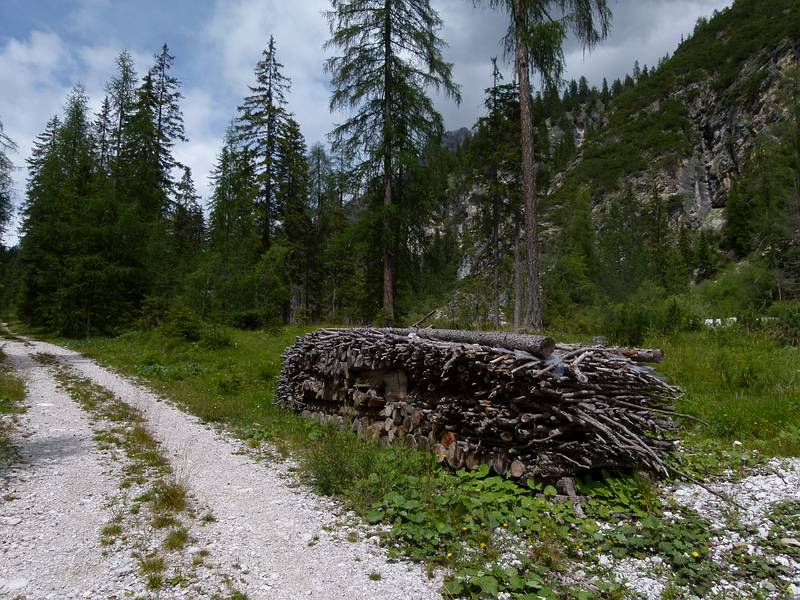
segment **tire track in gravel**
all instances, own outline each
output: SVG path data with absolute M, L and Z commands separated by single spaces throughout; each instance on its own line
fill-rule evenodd
M 0 490 L 3 500 L 0 504 L 0 597 L 19 598 L 70 598 L 83 596 L 108 598 L 116 591 L 109 587 L 117 562 L 113 556 L 103 556 L 99 533 L 111 517 L 108 504 L 111 495 L 117 491 L 121 476 L 118 466 L 96 448 L 88 418 L 66 393 L 60 391 L 52 377 L 30 355 L 32 349 L 19 342 L 4 342 L 4 349 L 10 364 L 24 379 L 27 387 L 26 412 L 20 416 L 20 427 L 15 437 L 21 461 L 0 476 Z M 113 581 L 114 587 L 136 589 L 138 576 L 132 572 L 128 578 Z
M 348 542 L 331 533 L 342 514 L 335 502 L 318 496 L 288 477 L 290 466 L 286 464 L 259 464 L 242 453 L 240 444 L 204 425 L 196 418 L 181 411 L 152 392 L 74 352 L 52 344 L 32 341 L 26 348 L 28 353 L 42 352 L 50 354 L 82 376 L 105 388 L 142 412 L 154 437 L 159 441 L 182 482 L 201 503 L 211 509 L 217 520 L 203 528 L 203 537 L 213 540 L 205 544 L 216 563 L 234 578 L 236 586 L 252 598 L 286 600 L 300 598 L 385 600 L 400 598 L 412 600 L 439 598 L 440 581 L 430 580 L 418 565 L 388 560 L 383 550 L 366 541 Z

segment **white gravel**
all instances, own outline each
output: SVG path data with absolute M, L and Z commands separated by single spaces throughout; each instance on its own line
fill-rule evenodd
M 760 528 L 770 529 L 767 515 L 772 507 L 779 502 L 787 500 L 800 500 L 800 458 L 773 458 L 756 473 L 737 482 L 722 482 L 710 486 L 716 491 L 728 496 L 738 505 L 738 519 L 744 525 L 754 525 Z M 700 486 L 687 484 L 679 486 L 674 490 L 674 497 L 678 503 L 694 510 L 718 527 L 725 527 L 725 511 L 731 509 L 730 505 Z
M 789 597 L 800 600 L 800 563 L 789 556 L 765 549 L 763 545 L 773 524 L 769 515 L 776 504 L 788 500 L 800 500 L 800 458 L 771 459 L 754 474 L 739 481 L 724 481 L 710 484 L 709 487 L 733 500 L 737 507 L 695 484 L 683 484 L 664 490 L 664 495 L 709 520 L 713 527 L 723 533 L 711 539 L 710 545 L 712 558 L 723 567 L 728 552 L 735 546 L 745 547 L 749 554 L 769 559 L 786 567 L 791 574 L 787 590 L 778 589 L 770 582 L 717 581 L 710 591 L 718 597 L 731 598 L 752 597 L 755 586 L 765 598 Z M 600 562 L 611 569 L 616 579 L 648 600 L 659 600 L 668 582 L 668 572 L 657 557 L 642 560 L 630 558 L 617 561 L 603 555 Z M 755 527 L 755 535 L 745 535 L 732 529 L 729 525 L 731 518 L 740 525 Z
M 143 412 L 153 436 L 161 443 L 179 477 L 200 504 L 209 507 L 218 521 L 201 527 L 198 545 L 208 549 L 214 562 L 233 579 L 233 585 L 251 598 L 286 599 L 306 598 L 343 599 L 417 599 L 440 598 L 441 578 L 430 580 L 419 565 L 389 561 L 384 551 L 369 540 L 347 542 L 334 529 L 343 512 L 333 501 L 318 496 L 286 475 L 290 465 L 257 463 L 242 453 L 239 444 L 169 404 L 152 392 L 74 352 L 51 344 L 33 341 L 29 345 L 11 344 L 5 349 L 19 367 L 26 369 L 33 381 L 40 377 L 38 368 L 26 355 L 44 351 Z M 111 494 L 115 485 L 114 477 L 103 478 L 103 461 L 97 456 L 92 466 L 91 432 L 84 417 L 66 396 L 51 389 L 49 402 L 57 404 L 41 426 L 45 431 L 54 427 L 68 430 L 70 436 L 80 428 L 86 435 L 84 452 L 58 458 L 73 461 L 71 470 L 58 466 L 47 481 L 30 483 L 30 511 L 38 510 L 43 486 L 60 497 L 54 504 L 65 511 L 80 510 L 80 529 L 81 565 L 100 563 L 98 527 L 109 520 L 94 503 L 88 512 L 79 502 L 89 490 L 97 497 L 104 490 Z M 53 557 L 62 554 L 63 546 L 47 551 L 53 545 L 20 538 L 10 531 L 12 543 L 25 546 L 29 562 L 14 565 L 4 576 L 7 584 L 23 578 L 29 583 L 53 565 Z M 60 516 L 47 511 L 34 515 L 16 508 L 18 500 L 6 506 L 32 530 L 66 530 Z M 70 575 L 73 554 L 48 579 L 77 583 Z M 27 418 L 34 425 L 45 417 L 32 410 Z M 81 492 L 62 497 L 73 486 L 80 486 Z M 64 422 L 70 413 L 77 420 Z M 12 526 L 0 525 L 4 533 Z M 88 589 L 80 585 L 71 591 Z
M 18 446 L 21 462 L 5 472 L 0 471 L 0 583 L 0 598 L 69 598 L 88 593 L 90 597 L 108 597 L 113 590 L 109 588 L 110 577 L 120 566 L 116 556 L 103 556 L 99 531 L 111 518 L 107 506 L 110 495 L 116 491 L 121 477 L 117 465 L 97 450 L 92 439 L 93 433 L 86 415 L 66 394 L 58 390 L 52 377 L 29 357 L 30 349 L 17 342 L 10 342 L 3 345 L 11 364 L 27 381 L 27 411 L 19 418 L 20 430 L 15 442 Z M 130 572 L 112 583 L 117 590 L 138 590 L 141 586 L 137 574 Z

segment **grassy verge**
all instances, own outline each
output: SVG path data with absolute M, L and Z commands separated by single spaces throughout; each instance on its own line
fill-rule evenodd
M 679 408 L 708 422 L 708 426 L 693 427 L 692 438 L 707 444 L 721 441 L 728 447 L 737 440 L 742 448 L 756 449 L 767 455 L 800 456 L 800 348 L 780 344 L 764 333 L 755 333 L 732 327 L 713 330 L 675 334 L 669 337 L 648 340 L 648 344 L 663 347 L 667 358 L 659 368 L 674 383 L 682 387 L 687 392 Z
M 599 555 L 646 557 L 659 556 L 673 589 L 704 593 L 715 577 L 734 577 L 711 560 L 709 546 L 715 530 L 695 513 L 663 505 L 648 480 L 638 476 L 616 476 L 580 482 L 579 489 L 594 496 L 585 509 L 588 518 L 579 519 L 570 504 L 559 502 L 554 488 L 538 481 L 525 488 L 481 472 L 454 474 L 437 466 L 428 455 L 398 448 L 380 448 L 349 435 L 304 420 L 273 405 L 273 387 L 280 368 L 280 352 L 306 329 L 290 328 L 277 334 L 225 331 L 226 344 L 209 345 L 164 337 L 155 331 L 132 333 L 117 338 L 70 341 L 69 346 L 129 374 L 135 375 L 205 420 L 226 424 L 255 447 L 265 440 L 282 454 L 293 454 L 319 491 L 337 496 L 371 523 L 385 526 L 384 542 L 392 552 L 452 570 L 446 585 L 450 594 L 469 597 L 493 596 L 505 591 L 513 598 L 541 597 L 552 598 L 622 597 L 626 593 L 598 559 Z M 752 448 L 783 453 L 795 452 L 790 434 L 798 416 L 786 413 L 799 394 L 788 365 L 798 353 L 757 336 L 735 332 L 699 332 L 650 341 L 668 351 L 662 370 L 688 393 L 680 408 L 711 423 L 687 430 L 687 455 L 694 474 L 709 474 L 733 465 L 743 467 L 753 462 Z M 778 404 L 762 411 L 757 404 L 769 404 L 771 397 Z M 746 447 L 731 446 L 739 437 Z M 748 406 L 748 394 L 753 396 L 754 408 Z
M 5 365 L 6 357 L 0 346 L 0 468 L 14 460 L 15 455 L 10 437 L 11 432 L 16 420 L 16 416 L 25 410 L 22 405 L 25 395 L 25 387 L 22 381 L 14 375 L 10 368 Z

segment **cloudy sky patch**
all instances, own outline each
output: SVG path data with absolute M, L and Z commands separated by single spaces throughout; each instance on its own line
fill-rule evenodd
M 54 114 L 60 113 L 69 90 L 78 82 L 87 89 L 93 110 L 102 102 L 105 83 L 114 73 L 114 58 L 123 47 L 133 54 L 139 76 L 150 67 L 153 55 L 165 41 L 175 56 L 174 74 L 183 81 L 183 112 L 189 142 L 176 148 L 177 158 L 191 167 L 199 193 L 207 200 L 209 192 L 208 175 L 226 130 L 252 79 L 253 68 L 271 34 L 276 38 L 278 55 L 293 83 L 288 106 L 295 113 L 309 144 L 324 142 L 328 131 L 344 117 L 328 112 L 329 88 L 323 65 L 328 54 L 322 47 L 329 34 L 323 12 L 329 8 L 328 0 L 173 0 L 166 2 L 159 0 L 2 0 L 0 7 L 0 116 L 6 132 L 20 147 L 12 159 L 20 168 L 15 176 L 18 205 L 23 198 L 26 173 L 24 166 L 33 141 Z M 610 0 L 614 16 L 611 37 L 587 55 L 572 40 L 565 49 L 569 78 L 584 75 L 598 87 L 605 76 L 610 82 L 630 71 L 634 60 L 650 65 L 675 48 L 681 36 L 690 34 L 697 19 L 731 4 L 731 0 Z M 469 0 L 430 0 L 445 22 L 442 35 L 448 44 L 444 57 L 454 63 L 454 77 L 462 86 L 462 105 L 440 97 L 437 102 L 448 129 L 472 125 L 482 110 L 484 90 L 491 82 L 490 57 L 503 58 L 501 43 L 508 22 L 504 15 L 484 8 L 474 8 Z M 5 242 L 14 243 L 17 234 L 12 231 Z

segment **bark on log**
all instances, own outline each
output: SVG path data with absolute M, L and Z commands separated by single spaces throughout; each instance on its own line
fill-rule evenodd
M 501 332 L 492 332 L 434 329 L 407 329 L 387 328 L 385 332 L 404 337 L 414 335 L 421 338 L 436 341 L 482 345 L 491 347 L 525 351 L 535 356 L 545 358 L 551 355 L 556 347 L 553 338 L 547 336 L 529 335 Z
M 546 359 L 509 343 L 508 334 L 463 336 L 463 332 L 425 337 L 407 335 L 412 330 L 382 329 L 320 330 L 303 337 L 286 350 L 277 395 L 279 403 L 306 416 L 342 427 L 385 445 L 392 442 L 434 453 L 439 461 L 455 468 L 473 469 L 487 463 L 495 473 L 521 479 L 538 476 L 567 477 L 593 470 L 638 468 L 664 474 L 667 470 L 665 459 L 673 447 L 672 438 L 676 426 L 672 404 L 681 392 L 660 380 L 646 368 L 636 366 L 616 348 L 560 346 Z

